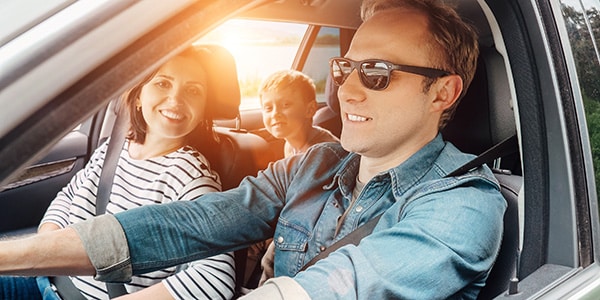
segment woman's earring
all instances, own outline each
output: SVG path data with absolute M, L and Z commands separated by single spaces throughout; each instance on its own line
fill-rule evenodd
M 137 104 L 139 105 L 136 105 L 136 109 L 137 111 L 141 111 L 141 105 Z

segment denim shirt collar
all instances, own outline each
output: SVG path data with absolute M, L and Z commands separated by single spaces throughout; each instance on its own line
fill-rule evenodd
M 439 133 L 435 138 L 401 164 L 389 170 L 380 173 L 371 179 L 367 184 L 368 185 L 372 182 L 379 182 L 391 180 L 391 187 L 395 198 L 397 199 L 413 186 L 421 181 L 434 165 L 440 154 L 446 145 L 441 135 Z M 341 164 L 339 170 L 335 175 L 331 183 L 323 188 L 331 189 L 338 185 L 342 193 L 345 197 L 349 197 L 353 190 L 360 163 L 360 155 L 355 153 L 350 153 Z

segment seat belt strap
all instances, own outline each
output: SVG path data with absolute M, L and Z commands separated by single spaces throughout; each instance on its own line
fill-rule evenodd
M 518 147 L 518 142 L 517 135 L 515 134 L 510 137 L 500 142 L 473 159 L 463 165 L 445 176 L 444 178 L 452 177 L 461 175 L 475 168 L 492 161 L 497 158 L 513 153 L 515 148 Z M 359 227 L 321 252 L 301 268 L 300 271 L 303 271 L 307 268 L 315 263 L 319 260 L 328 256 L 332 252 L 348 244 L 358 245 L 362 238 L 372 233 L 372 232 L 382 215 L 380 214 Z
M 96 199 L 96 215 L 101 215 L 105 213 L 108 204 L 119 157 L 124 145 L 127 130 L 122 113 L 118 112 L 112 131 L 104 160 L 98 187 Z
M 96 201 L 96 216 L 101 215 L 105 213 L 109 201 L 118 160 L 125 143 L 126 135 L 128 129 L 125 120 L 126 118 L 122 108 L 118 108 L 116 117 L 111 134 L 104 161 L 98 186 Z M 127 294 L 124 284 L 118 283 L 106 283 L 109 298 L 112 299 Z
M 452 177 L 464 174 L 465 173 L 484 164 L 485 163 L 489 163 L 494 160 L 498 158 L 503 157 L 514 152 L 514 149 L 518 148 L 518 142 L 517 135 L 513 133 L 513 135 L 503 140 L 497 144 L 493 146 L 478 156 L 455 170 L 444 177 Z
M 330 253 L 335 251 L 341 247 L 349 244 L 358 245 L 362 238 L 370 234 L 378 222 L 382 215 L 380 214 L 375 217 L 359 227 L 321 252 L 301 268 L 300 271 L 303 271 L 307 268 L 315 263 L 319 260 L 328 256 Z
M 98 187 L 96 203 L 96 215 L 100 215 L 105 213 L 109 198 L 113 180 L 119 155 L 124 145 L 127 130 L 126 125 L 126 118 L 123 114 L 122 109 L 118 109 L 117 112 L 105 158 Z M 79 299 L 83 300 L 87 299 L 73 283 L 70 277 L 66 276 L 56 276 L 51 278 L 51 282 L 56 286 L 58 295 L 66 299 Z M 111 299 L 128 293 L 123 284 L 107 283 L 108 294 Z

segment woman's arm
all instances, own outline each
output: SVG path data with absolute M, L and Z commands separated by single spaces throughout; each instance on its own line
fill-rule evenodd
M 186 269 L 164 280 L 163 283 L 172 296 L 178 299 L 230 299 L 234 297 L 235 289 L 235 263 L 233 253 L 217 255 L 190 263 Z
M 116 300 L 144 300 L 148 299 L 161 300 L 175 300 L 168 291 L 163 282 L 161 282 L 131 294 L 129 294 L 116 298 Z
M 48 222 L 44 222 L 46 223 L 42 223 L 38 228 L 38 233 L 40 233 L 57 230 L 61 229 L 61 227 L 54 223 Z
M 191 264 L 187 269 L 176 274 L 152 286 L 128 295 L 118 298 L 119 300 L 152 299 L 161 300 L 184 299 L 232 299 L 235 291 L 235 275 L 233 254 L 228 253 L 197 261 Z

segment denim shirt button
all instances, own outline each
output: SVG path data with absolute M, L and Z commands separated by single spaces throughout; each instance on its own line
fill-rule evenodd
M 356 212 L 361 212 L 363 209 L 363 207 L 359 205 L 359 207 L 358 205 L 355 209 Z
M 324 246 L 320 246 L 319 248 L 321 252 L 322 252 L 326 250 L 326 247 Z
M 280 235 L 277 239 L 278 244 L 279 243 L 283 243 L 284 242 L 284 238 L 281 236 Z

